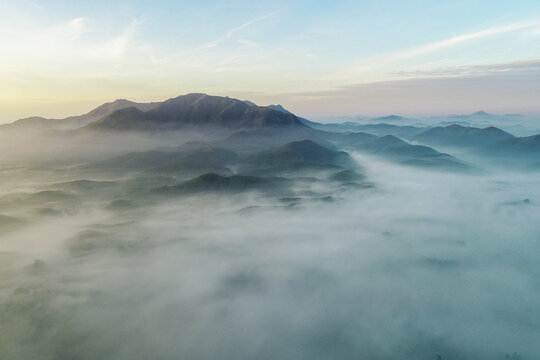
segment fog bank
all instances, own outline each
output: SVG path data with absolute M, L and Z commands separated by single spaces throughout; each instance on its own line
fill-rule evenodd
M 540 355 L 540 266 L 536 256 L 540 250 L 540 191 L 536 175 L 498 172 L 475 175 L 440 173 L 395 165 L 355 154 L 375 188 L 335 193 L 331 201 L 301 198 L 292 202 L 249 193 L 242 195 L 203 195 L 166 199 L 139 207 L 107 208 L 110 199 L 96 199 L 72 204 L 72 212 L 36 216 L 32 204 L 20 209 L 6 208 L 0 213 L 22 222 L 17 224 L 6 217 L 0 236 L 0 358 L 13 359 L 378 359 L 537 359 Z M 16 180 L 3 185 L 2 194 L 23 190 Z M 43 185 L 27 184 L 24 189 L 42 190 Z

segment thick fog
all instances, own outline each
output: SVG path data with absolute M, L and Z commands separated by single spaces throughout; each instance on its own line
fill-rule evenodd
M 259 193 L 199 195 L 153 199 L 112 199 L 106 195 L 57 199 L 49 184 L 72 180 L 67 173 L 2 166 L 0 215 L 0 359 L 461 359 L 536 359 L 540 358 L 540 262 L 540 191 L 537 174 L 489 172 L 474 175 L 442 173 L 395 165 L 361 155 L 354 155 L 374 187 L 348 191 L 333 190 L 332 185 L 306 185 L 305 195 L 317 191 L 331 192 L 331 197 L 274 198 Z

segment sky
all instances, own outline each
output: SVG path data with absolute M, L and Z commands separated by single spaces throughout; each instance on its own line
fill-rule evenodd
M 290 110 L 305 117 L 362 115 L 375 116 L 394 114 L 413 116 L 465 113 L 481 110 L 496 113 L 540 114 L 540 2 L 523 0 L 405 1 L 397 0 L 375 1 L 179 1 L 96 0 L 90 1 L 48 0 L 44 1 L 0 0 L 0 122 L 8 122 L 28 116 L 63 117 L 86 112 L 103 103 L 120 97 L 136 101 L 159 101 L 194 91 L 251 100 L 261 105 L 280 103 Z

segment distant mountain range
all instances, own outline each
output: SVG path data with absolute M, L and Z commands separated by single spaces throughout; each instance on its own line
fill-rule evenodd
M 540 153 L 540 134 L 527 137 L 516 137 L 508 138 L 492 144 L 482 149 L 482 154 L 490 156 L 497 156 L 518 158 L 519 157 L 531 157 L 534 159 L 538 160 Z
M 396 126 L 395 130 L 399 131 L 399 127 L 409 126 L 426 129 L 434 127 L 443 127 L 456 124 L 466 127 L 474 127 L 483 128 L 494 126 L 518 136 L 529 136 L 540 132 L 539 125 L 539 118 L 534 116 L 526 116 L 518 114 L 506 114 L 500 115 L 494 114 L 490 114 L 484 111 L 479 111 L 471 114 L 434 116 L 422 117 L 405 117 L 397 115 L 392 115 L 381 117 L 368 117 L 354 116 L 322 118 L 322 123 L 311 121 L 310 126 L 323 130 L 334 131 L 365 131 L 379 135 L 383 134 L 373 132 L 373 130 L 363 126 L 383 125 L 392 126 Z M 411 137 L 415 135 L 413 130 L 411 135 L 404 132 L 392 134 L 400 137 L 407 136 Z
M 485 128 L 467 127 L 455 124 L 444 127 L 435 127 L 425 131 L 413 137 L 412 140 L 434 146 L 461 147 L 479 147 L 494 143 L 505 139 L 514 138 L 512 134 L 492 126 Z
M 404 165 L 410 165 L 431 168 L 435 168 L 447 170 L 454 170 L 465 171 L 472 170 L 470 166 L 457 159 L 449 154 L 441 153 L 430 147 L 426 146 L 409 144 L 407 142 L 392 135 L 387 135 L 368 141 L 357 144 L 354 148 L 357 150 L 366 152 L 387 158 Z
M 322 124 L 298 117 L 280 105 L 259 106 L 252 102 L 198 93 L 192 93 L 161 102 L 147 103 L 137 103 L 122 99 L 102 105 L 86 114 L 63 119 L 27 118 L 0 127 L 0 133 L 6 131 L 24 131 L 45 132 L 49 130 L 59 130 L 56 136 L 119 134 L 133 133 L 146 134 L 168 134 L 172 131 L 196 131 L 207 135 L 211 144 L 189 151 L 185 149 L 132 153 L 101 162 L 98 166 L 127 170 L 131 167 L 138 170 L 145 169 L 161 172 L 192 169 L 196 172 L 204 170 L 227 174 L 229 161 L 240 153 L 257 153 L 252 159 L 243 161 L 242 166 L 247 167 L 250 162 L 276 171 L 289 168 L 336 165 L 334 160 L 325 165 L 322 161 L 333 156 L 344 157 L 338 150 L 345 149 L 369 153 L 403 164 L 454 170 L 465 170 L 469 165 L 448 154 L 442 153 L 429 146 L 452 148 L 468 148 L 483 156 L 527 156 L 540 153 L 539 135 L 526 137 L 515 137 L 510 133 L 493 126 L 481 128 L 456 124 L 431 127 L 411 125 L 411 119 L 395 115 L 371 119 L 376 124 L 364 124 L 352 122 L 337 124 Z M 486 121 L 497 117 L 484 112 L 477 112 L 472 114 L 455 116 L 449 119 L 466 123 L 471 119 Z

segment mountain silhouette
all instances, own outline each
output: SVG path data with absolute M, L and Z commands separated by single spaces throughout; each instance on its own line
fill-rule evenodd
M 21 119 L 9 124 L 0 125 L 0 129 L 5 130 L 38 130 L 40 131 L 52 129 L 75 129 L 87 125 L 92 122 L 96 121 L 116 111 L 130 107 L 138 109 L 142 111 L 146 111 L 151 109 L 160 103 L 138 103 L 123 99 L 117 99 L 117 100 L 103 104 L 83 115 L 72 116 L 61 119 L 52 119 L 40 117 L 32 117 Z
M 129 108 L 116 111 L 95 122 L 88 125 L 86 129 L 105 131 L 123 131 L 127 130 L 142 131 L 152 130 L 199 129 L 203 130 L 218 129 L 232 131 L 268 128 L 296 128 L 304 126 L 295 115 L 278 111 L 265 107 L 250 105 L 243 101 L 227 97 L 213 96 L 198 93 L 194 93 L 170 99 L 145 112 L 135 108 Z
M 307 169 L 320 169 L 331 168 L 354 167 L 355 164 L 351 157 L 345 152 L 333 150 L 320 145 L 313 141 L 309 140 L 303 140 L 289 143 L 283 146 L 254 154 L 245 159 L 243 165 L 243 170 L 247 172 L 274 172 Z
M 497 142 L 506 139 L 515 137 L 511 134 L 493 126 L 485 128 L 480 128 L 463 126 L 456 124 L 444 127 L 435 127 L 425 131 L 413 137 L 413 140 L 430 145 L 456 147 L 478 147 Z
M 540 134 L 526 137 L 515 137 L 506 139 L 487 146 L 481 150 L 481 154 L 492 156 L 501 156 L 512 157 L 516 156 L 523 157 L 532 157 L 537 158 L 540 154 Z

